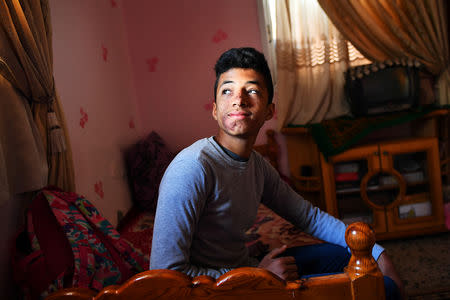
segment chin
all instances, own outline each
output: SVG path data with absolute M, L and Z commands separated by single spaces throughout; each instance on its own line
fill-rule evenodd
M 259 133 L 258 132 L 254 133 L 256 132 L 249 130 L 242 130 L 237 131 L 230 131 L 229 133 L 230 135 L 235 137 L 244 139 L 247 138 L 254 136 L 255 136 Z
M 230 137 L 231 136 L 239 138 L 247 138 L 258 135 L 259 129 L 257 131 L 254 127 L 250 126 L 245 126 L 248 124 L 232 124 L 228 126 L 225 126 L 223 131 L 227 133 Z

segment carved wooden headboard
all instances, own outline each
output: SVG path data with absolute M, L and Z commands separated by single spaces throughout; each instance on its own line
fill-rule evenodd
M 50 295 L 46 300 L 132 300 L 136 299 L 157 300 L 175 299 L 202 300 L 234 299 L 251 300 L 286 299 L 304 299 L 381 300 L 385 299 L 383 277 L 372 257 L 371 250 L 375 242 L 375 235 L 368 225 L 360 222 L 349 225 L 346 232 L 346 240 L 352 252 L 352 256 L 348 265 L 342 274 L 324 276 L 285 282 L 267 270 L 256 268 L 237 268 L 223 275 L 216 280 L 208 276 L 200 276 L 192 278 L 180 272 L 171 270 L 152 270 L 138 274 L 119 286 L 110 286 L 97 293 L 91 290 L 73 288 L 59 291 Z

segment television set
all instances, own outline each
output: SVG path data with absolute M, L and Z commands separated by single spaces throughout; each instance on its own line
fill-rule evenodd
M 390 66 L 382 64 L 372 64 L 351 68 L 347 71 L 345 77 L 346 78 L 345 87 L 346 98 L 350 106 L 351 112 L 355 117 L 373 115 L 408 110 L 417 106 L 419 102 L 420 84 L 419 71 L 416 66 L 407 66 L 393 64 Z

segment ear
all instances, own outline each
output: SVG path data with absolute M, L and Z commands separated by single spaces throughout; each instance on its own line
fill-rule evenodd
M 266 116 L 265 120 L 267 121 L 273 118 L 275 110 L 275 105 L 274 103 L 270 103 L 267 108 Z
M 217 111 L 216 102 L 213 102 L 213 106 L 212 113 L 213 118 L 217 121 Z

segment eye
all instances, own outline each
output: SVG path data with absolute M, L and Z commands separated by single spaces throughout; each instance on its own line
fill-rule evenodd
M 226 89 L 222 90 L 222 92 L 223 95 L 227 95 L 231 94 L 231 90 L 229 89 Z
M 259 90 L 255 89 L 249 89 L 248 92 L 248 94 L 255 94 L 253 95 L 259 94 Z

